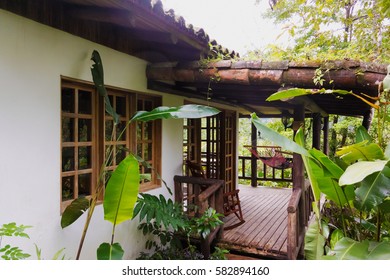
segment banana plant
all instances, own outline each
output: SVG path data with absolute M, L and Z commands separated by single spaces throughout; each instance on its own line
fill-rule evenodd
M 298 130 L 294 141 L 286 138 L 274 132 L 261 123 L 256 115 L 252 113 L 252 122 L 261 133 L 270 140 L 288 150 L 301 155 L 305 166 L 306 173 L 310 181 L 314 198 L 313 209 L 316 215 L 316 222 L 310 225 L 305 237 L 305 254 L 307 259 L 319 259 L 323 258 L 338 259 L 390 259 L 390 254 L 386 251 L 390 245 L 386 238 L 381 238 L 382 232 L 386 233 L 390 228 L 389 226 L 383 231 L 382 226 L 382 219 L 388 217 L 390 213 L 390 146 L 389 144 L 384 152 L 380 145 L 375 143 L 364 127 L 358 127 L 356 137 L 356 144 L 344 147 L 337 152 L 338 162 L 334 162 L 321 152 L 315 149 L 304 150 L 303 134 L 302 129 Z M 377 105 L 370 101 L 367 96 L 341 90 L 324 90 L 291 89 L 273 94 L 269 97 L 268 101 L 287 99 L 310 94 L 320 94 L 335 93 L 343 95 L 350 94 L 358 98 L 378 110 L 388 103 L 378 100 Z M 334 229 L 333 225 L 327 224 L 318 207 L 318 201 L 323 195 L 337 207 L 340 218 L 341 228 Z M 375 238 L 363 236 L 362 231 L 375 233 Z M 350 236 L 350 226 L 356 227 L 353 230 L 359 233 L 355 236 Z M 344 214 L 350 212 L 350 217 Z M 296 144 L 302 147 L 298 148 Z
M 113 156 L 111 150 L 101 167 L 97 185 L 95 192 L 90 198 L 77 198 L 64 210 L 61 220 L 62 229 L 72 224 L 85 213 L 88 213 L 80 241 L 76 259 L 79 259 L 89 225 L 98 200 L 104 192 L 103 204 L 104 212 L 104 219 L 113 224 L 111 242 L 101 244 L 97 250 L 97 258 L 106 260 L 109 259 L 123 259 L 124 251 L 119 243 L 114 242 L 115 230 L 116 226 L 121 223 L 132 219 L 134 208 L 139 192 L 139 184 L 141 177 L 139 170 L 139 164 L 144 164 L 144 161 L 131 152 L 125 159 L 121 161 L 109 178 L 108 182 L 105 182 L 105 170 Z M 132 122 L 147 121 L 162 119 L 197 118 L 201 118 L 210 116 L 220 113 L 217 109 L 207 106 L 189 104 L 178 107 L 159 107 L 149 111 L 139 111 L 128 121 L 127 125 L 119 135 L 119 139 Z M 103 63 L 99 54 L 95 49 L 92 55 L 91 59 L 94 63 L 91 69 L 93 80 L 98 92 L 104 99 L 106 112 L 113 118 L 114 127 L 118 123 L 119 117 L 110 103 L 104 83 Z

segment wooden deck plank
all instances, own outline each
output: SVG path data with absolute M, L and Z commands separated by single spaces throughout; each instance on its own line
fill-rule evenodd
M 243 214 L 246 221 L 243 225 L 239 227 L 232 230 L 232 234 L 231 241 L 240 242 L 247 240 L 252 236 L 257 233 L 259 227 L 265 225 L 264 221 L 268 219 L 267 218 L 271 213 L 272 209 L 271 207 L 274 202 L 278 200 L 278 196 L 269 197 L 269 199 L 265 203 L 261 201 L 257 201 L 256 204 L 248 204 L 248 207 L 253 211 L 248 216 L 245 211 L 245 209 Z M 259 207 L 256 205 L 258 203 L 264 203 L 261 205 L 265 207 Z M 245 201 L 243 197 L 243 199 L 243 204 Z
M 276 240 L 280 237 L 280 234 L 277 235 L 278 230 L 282 227 L 287 227 L 287 215 L 281 211 L 277 212 L 279 213 L 276 213 L 272 220 L 273 224 L 268 227 L 267 226 L 267 230 L 263 232 L 259 232 L 257 235 L 259 241 L 255 244 L 254 245 L 254 246 L 266 249 L 267 250 L 271 249 Z
M 245 223 L 233 229 L 226 231 L 220 243 L 224 248 L 265 257 L 276 258 L 286 258 L 287 254 L 287 205 L 291 195 L 291 189 L 279 189 L 264 187 L 260 187 L 254 188 L 246 186 L 240 186 L 240 199 Z M 236 219 L 234 215 L 225 218 L 225 224 L 230 225 Z
M 287 213 L 286 215 L 287 209 L 282 208 L 288 203 L 289 198 L 283 197 L 282 196 L 279 200 L 277 205 L 273 205 L 275 210 L 272 217 L 270 217 L 270 221 L 272 221 L 267 227 L 263 227 L 261 231 L 258 232 L 256 238 L 258 241 L 256 245 L 254 246 L 261 247 L 265 247 L 269 242 L 272 238 L 276 232 L 278 228 L 282 226 L 287 227 L 287 223 L 283 225 L 283 220 L 287 221 Z

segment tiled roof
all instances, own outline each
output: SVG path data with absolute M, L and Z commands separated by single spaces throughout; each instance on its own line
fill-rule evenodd
M 195 27 L 190 23 L 186 23 L 186 20 L 180 15 L 175 13 L 174 9 L 164 10 L 163 4 L 161 0 L 129 0 L 132 2 L 137 2 L 142 5 L 146 8 L 152 10 L 155 15 L 175 25 L 190 36 L 194 36 L 199 40 L 212 47 L 210 55 L 214 54 L 219 53 L 223 54 L 227 58 L 232 58 L 239 57 L 239 54 L 234 51 L 235 50 L 230 50 L 217 43 L 216 39 L 211 39 L 204 29 L 200 27 Z
M 160 0 L 39 0 L 0 0 L 0 8 L 41 23 L 117 50 L 146 60 L 152 63 L 159 62 L 177 62 L 190 61 L 222 53 L 227 59 L 238 56 L 237 54 L 226 49 L 210 38 L 204 29 L 195 27 L 186 22 L 184 18 L 176 14 L 174 10 L 165 10 Z

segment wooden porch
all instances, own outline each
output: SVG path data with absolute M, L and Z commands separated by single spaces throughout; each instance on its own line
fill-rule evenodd
M 259 258 L 276 259 L 288 259 L 287 248 L 287 236 L 288 214 L 287 209 L 292 193 L 292 189 L 261 187 L 254 187 L 239 185 L 241 205 L 245 221 L 245 223 L 237 227 L 230 230 L 224 231 L 223 238 L 218 242 L 217 246 L 225 248 L 237 255 L 242 255 L 255 256 Z M 236 217 L 230 214 L 225 220 L 225 226 L 228 226 L 235 222 Z

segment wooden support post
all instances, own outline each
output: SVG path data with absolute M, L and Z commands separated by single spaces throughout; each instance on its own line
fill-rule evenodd
M 367 130 L 368 131 L 369 131 L 372 121 L 374 114 L 374 109 L 371 109 L 365 113 L 364 116 L 362 123 L 362 127 L 363 125 Z
M 251 158 L 251 186 L 253 187 L 257 187 L 257 160 L 256 156 L 252 153 Z M 257 131 L 256 127 L 252 124 L 251 129 L 251 141 L 252 149 L 256 150 L 257 148 Z
M 318 150 L 322 149 L 321 148 L 321 115 L 319 114 L 315 114 L 313 117 L 313 138 L 312 147 L 317 149 Z
M 325 117 L 324 119 L 323 130 L 323 150 L 324 154 L 329 155 L 329 117 Z
M 304 171 L 303 162 L 301 156 L 298 154 L 294 153 L 293 158 L 293 188 L 299 188 L 303 189 L 304 179 Z M 295 135 L 297 131 L 304 123 L 305 116 L 304 111 L 304 106 L 302 105 L 296 105 L 294 109 L 294 123 L 293 127 L 294 131 L 294 135 Z
M 295 252 L 298 248 L 293 248 L 297 244 L 296 241 L 298 239 L 299 231 L 297 231 L 297 226 L 302 222 L 296 219 L 306 216 L 304 212 L 300 211 L 305 211 L 304 207 L 300 206 L 305 205 L 304 186 L 304 166 L 303 161 L 301 155 L 294 153 L 293 156 L 293 193 L 299 193 L 299 198 L 297 198 L 297 207 L 299 204 L 299 209 L 296 210 L 301 214 L 296 216 L 288 224 L 288 235 L 289 235 L 287 247 L 288 249 L 288 256 L 292 257 Z M 305 114 L 305 110 L 304 105 L 296 105 L 294 109 L 294 123 L 293 127 L 294 131 L 294 136 L 300 127 L 304 125 Z

